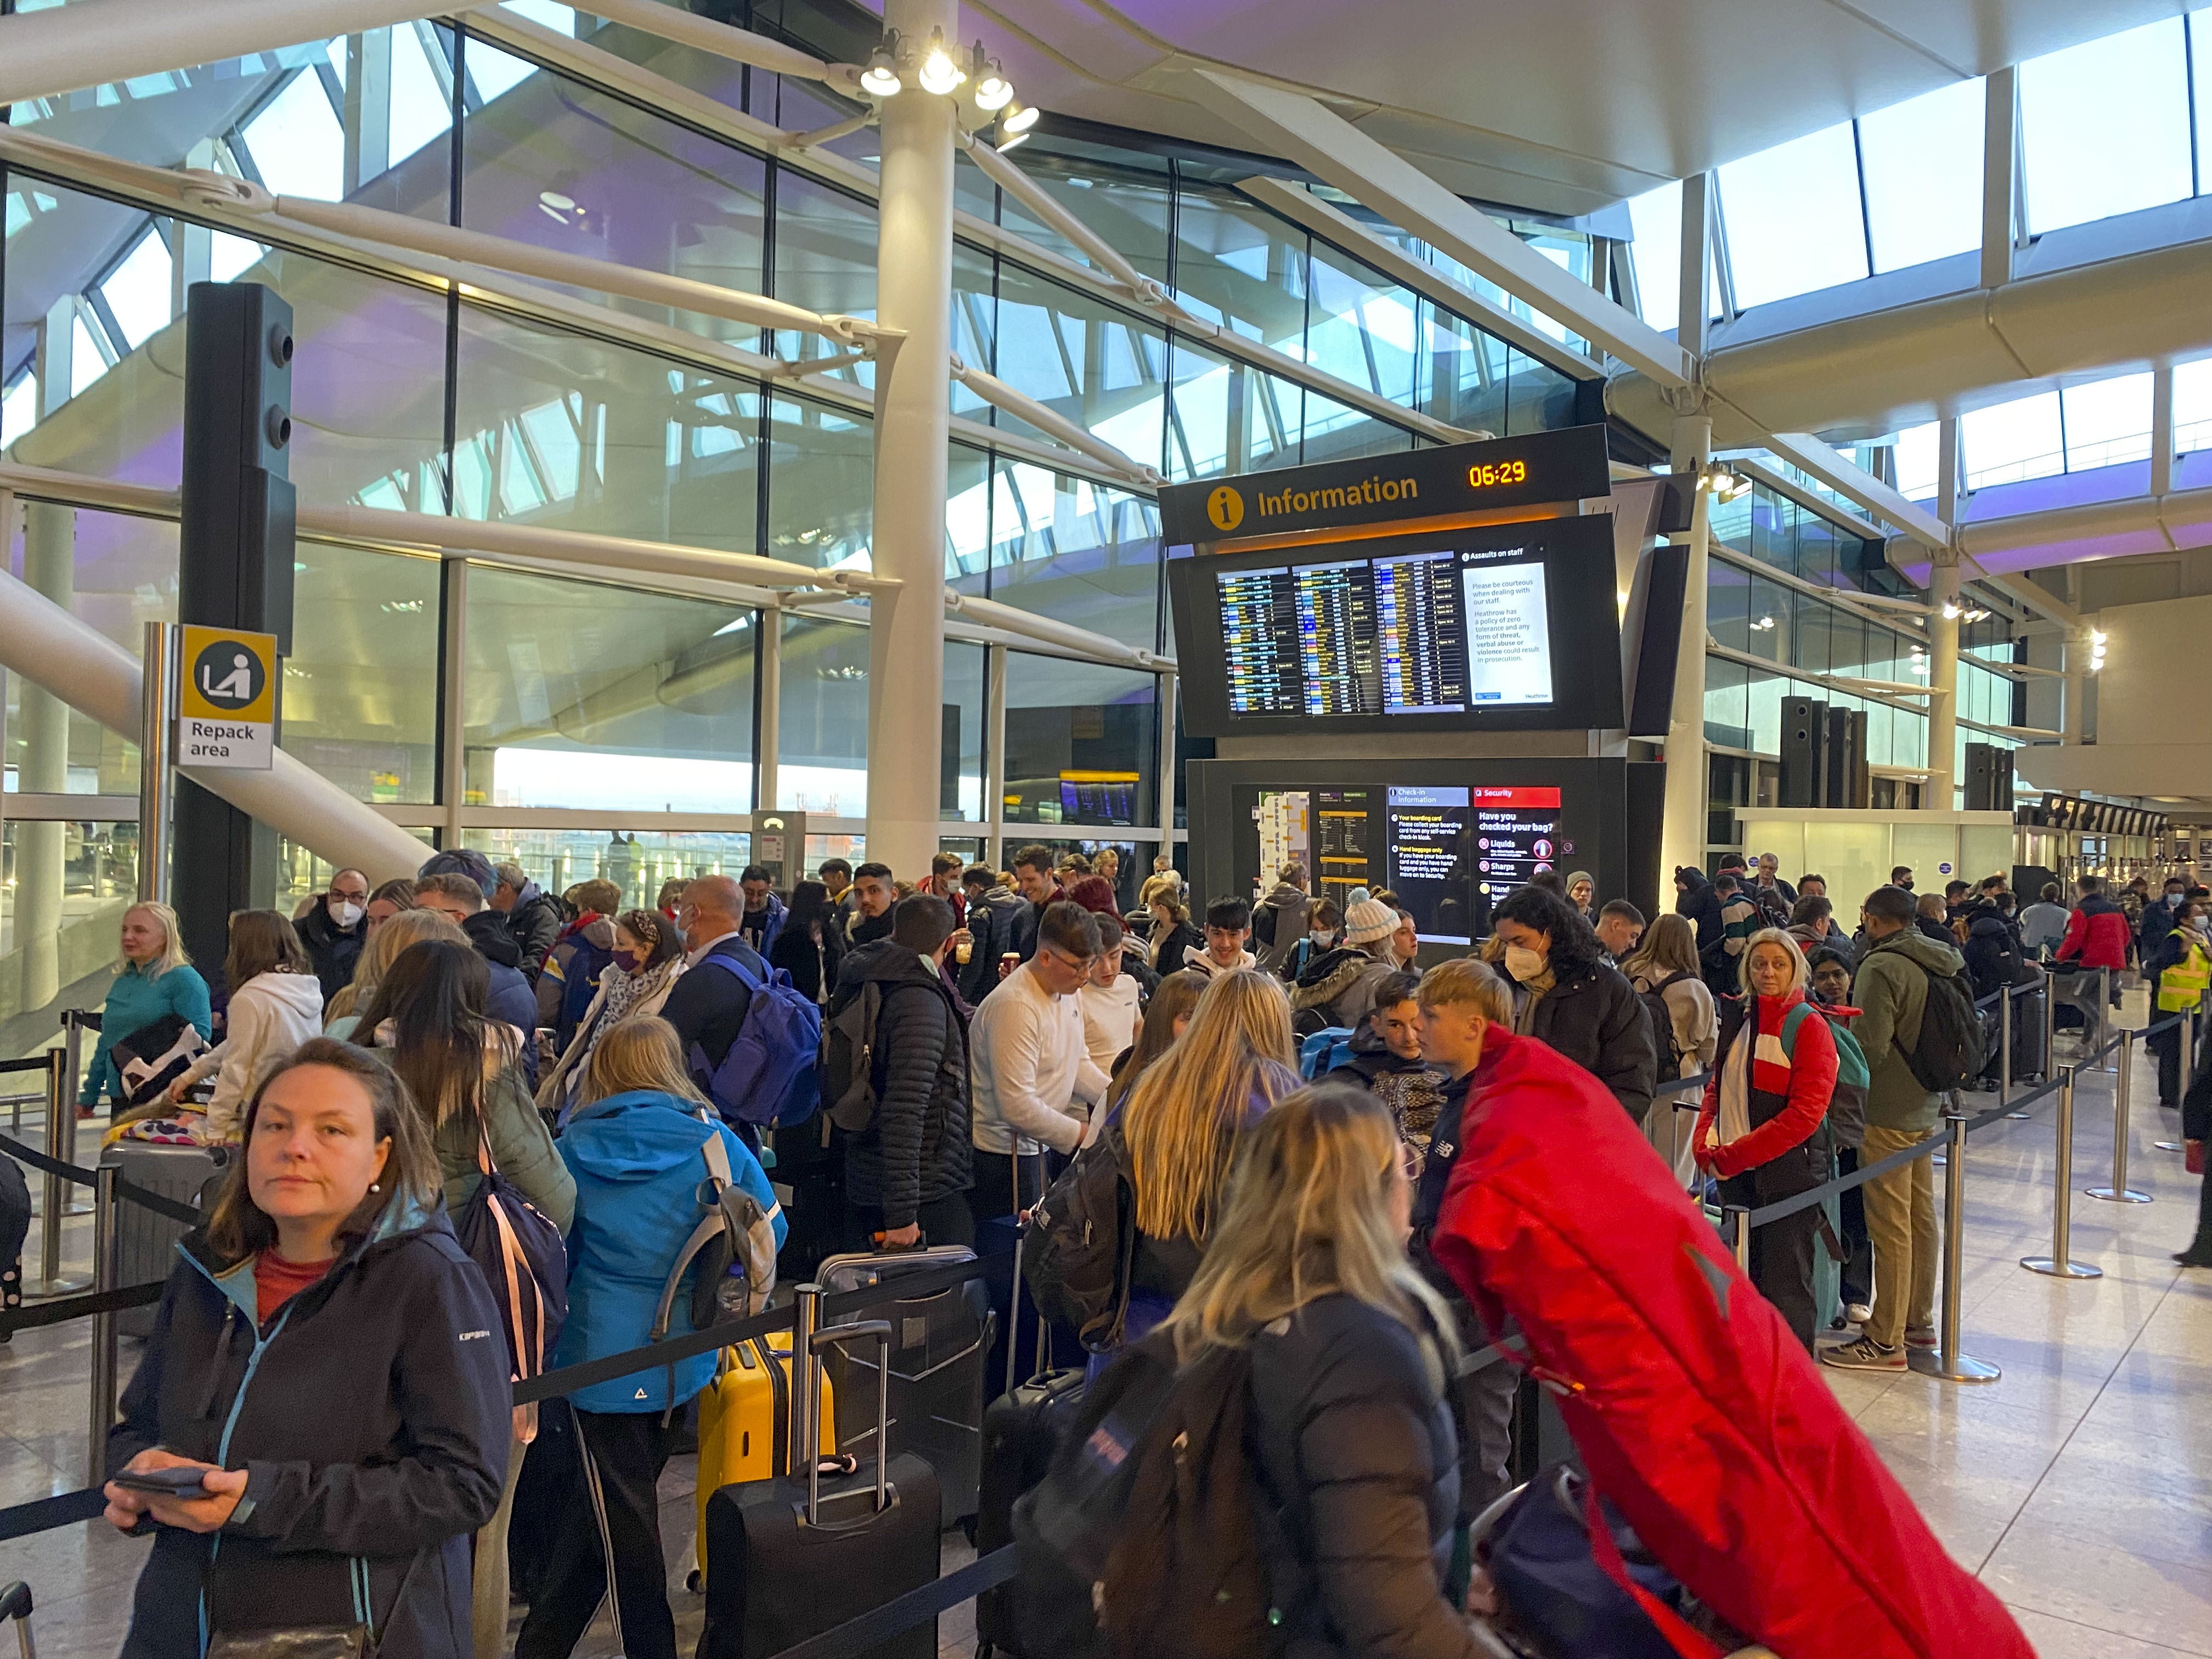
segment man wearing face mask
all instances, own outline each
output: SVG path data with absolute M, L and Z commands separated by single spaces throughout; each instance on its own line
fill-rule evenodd
M 1565 901 L 1543 889 L 1526 885 L 1508 895 L 1495 912 L 1494 927 L 1503 949 L 1500 963 L 1514 986 L 1514 1031 L 1534 1036 L 1598 1078 L 1639 1126 L 1651 1106 L 1657 1065 L 1648 1018 L 1635 990 L 1619 971 L 1605 963 L 1601 945 L 1589 926 Z
M 364 915 L 369 891 L 368 879 L 362 871 L 348 868 L 336 872 L 328 890 L 308 913 L 294 924 L 319 980 L 325 1003 L 350 981 L 366 939 Z

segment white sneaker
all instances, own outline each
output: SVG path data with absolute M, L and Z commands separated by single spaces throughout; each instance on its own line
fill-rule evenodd
M 1863 1303 L 1854 1303 L 1847 1305 L 1844 1311 L 1846 1322 L 1851 1324 L 1863 1326 L 1871 1316 L 1871 1305 Z

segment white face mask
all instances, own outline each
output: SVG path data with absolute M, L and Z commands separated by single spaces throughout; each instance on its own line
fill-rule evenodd
M 1509 975 L 1517 981 L 1525 982 L 1540 975 L 1546 968 L 1547 959 L 1541 953 L 1522 945 L 1507 945 L 1504 957 L 1504 966 Z
M 354 902 L 332 896 L 326 902 L 329 913 L 340 929 L 349 929 L 358 923 L 364 915 L 364 907 Z
M 1334 938 L 1334 931 L 1329 929 L 1316 929 L 1310 931 L 1310 939 L 1318 948 L 1327 949 Z

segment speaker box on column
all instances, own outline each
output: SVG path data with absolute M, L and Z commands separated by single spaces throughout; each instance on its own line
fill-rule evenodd
M 2011 811 L 2013 790 L 2013 757 L 2010 749 L 1990 744 L 1971 742 L 1964 745 L 1966 768 L 1964 788 L 1966 811 Z
M 1865 809 L 1871 805 L 1871 781 L 1867 761 L 1867 716 L 1863 711 L 1832 707 L 1826 710 L 1826 791 L 1821 805 L 1832 809 Z
M 178 615 L 182 623 L 275 634 L 280 655 L 289 653 L 293 620 L 295 495 L 289 476 L 293 312 L 288 303 L 261 283 L 193 283 L 187 295 Z M 186 947 L 202 962 L 220 962 L 226 951 L 230 913 L 273 903 L 278 872 L 276 834 L 188 781 L 179 779 L 174 804 L 174 869 L 191 875 L 173 884 Z M 282 719 L 281 675 L 276 713 Z
M 1782 705 L 1781 762 L 1778 803 L 1784 807 L 1811 808 L 1825 805 L 1827 734 L 1826 704 L 1807 697 L 1785 697 Z

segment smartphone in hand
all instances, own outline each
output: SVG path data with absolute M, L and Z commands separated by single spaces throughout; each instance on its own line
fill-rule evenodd
M 199 1465 L 123 1472 L 112 1477 L 112 1484 L 128 1490 L 188 1500 L 203 1498 L 212 1496 L 201 1483 L 207 1470 Z

